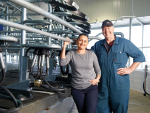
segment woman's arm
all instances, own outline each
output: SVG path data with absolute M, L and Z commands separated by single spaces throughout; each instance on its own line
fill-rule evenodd
M 90 81 L 92 85 L 96 85 L 99 81 L 100 82 L 101 75 L 100 77 L 101 73 L 100 66 L 99 65 L 96 54 L 93 52 L 93 65 L 96 75 L 97 75 L 95 79 L 91 80 Z
M 67 65 L 70 61 L 71 55 L 69 51 L 66 55 L 65 52 L 66 54 L 66 49 L 67 45 L 71 42 L 64 41 L 64 44 L 61 52 L 60 59 L 61 57 L 60 61 L 60 65 L 63 66 Z M 68 37 L 65 38 L 70 39 Z
M 67 45 L 72 41 L 67 42 L 69 41 L 64 41 L 63 47 L 61 53 L 60 58 L 66 58 L 65 54 Z M 70 39 L 68 37 L 65 38 Z
M 102 76 L 98 75 L 97 75 L 96 79 L 89 80 L 89 83 L 90 81 L 92 85 L 96 85 L 99 81 L 100 83 L 100 77 Z

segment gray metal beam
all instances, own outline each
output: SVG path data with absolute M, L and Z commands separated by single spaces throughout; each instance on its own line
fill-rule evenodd
M 31 10 L 44 16 L 58 22 L 59 23 L 60 23 L 71 29 L 77 33 L 80 33 L 78 34 L 83 33 L 75 27 L 73 26 L 67 22 L 52 14 L 37 6 L 33 4 L 23 0 L 9 0 L 24 7 L 26 7 L 26 8 Z
M 43 31 L 23 25 L 15 23 L 9 21 L 11 21 L 3 20 L 3 19 L 0 19 L 0 24 L 4 25 L 11 26 L 11 27 L 18 28 L 24 30 L 40 34 L 45 36 L 52 37 L 57 39 L 59 39 L 64 41 L 70 41 L 70 40 L 67 39 L 63 37 L 58 36 L 44 31 Z M 71 41 L 72 41 L 72 40 Z

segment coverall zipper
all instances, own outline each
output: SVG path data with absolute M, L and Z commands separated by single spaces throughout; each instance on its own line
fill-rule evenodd
M 105 43 L 104 44 L 106 49 L 108 53 L 107 62 L 109 66 L 109 60 L 108 62 L 109 58 L 109 52 L 114 44 L 115 44 L 117 43 L 113 43 L 113 44 L 109 50 L 108 52 L 108 50 Z M 107 84 L 108 82 L 108 86 L 110 86 L 109 78 L 110 79 L 109 77 Z M 109 72 L 111 72 L 110 68 L 108 68 Z M 107 89 L 110 90 L 110 88 Z
M 114 44 L 117 44 L 115 43 L 114 42 L 110 49 L 108 52 L 108 50 L 105 43 L 104 44 L 106 49 L 108 53 L 109 56 L 109 52 Z

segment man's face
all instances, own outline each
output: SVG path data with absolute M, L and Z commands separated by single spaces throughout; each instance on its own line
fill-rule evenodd
M 112 26 L 104 26 L 102 29 L 103 34 L 105 37 L 106 38 L 112 38 L 113 35 L 114 37 L 114 27 Z

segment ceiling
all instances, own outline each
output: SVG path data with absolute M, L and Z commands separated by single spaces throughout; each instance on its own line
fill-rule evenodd
M 148 25 L 150 25 L 150 16 L 147 16 L 143 17 L 137 17 L 131 18 L 132 20 L 132 26 Z M 120 17 L 118 20 L 114 21 L 111 22 L 114 24 L 114 27 L 125 27 L 130 26 L 130 18 L 129 17 L 125 18 L 124 17 Z M 92 24 L 91 25 L 91 29 L 101 29 L 102 23 L 96 22 Z
M 115 21 L 121 16 L 132 16 L 141 17 L 150 16 L 150 10 L 149 3 L 150 5 L 150 0 L 72 0 L 75 1 L 79 6 L 79 10 L 85 14 L 89 17 L 89 21 L 87 22 L 92 23 L 97 22 L 101 22 L 106 19 L 112 20 L 116 20 Z

